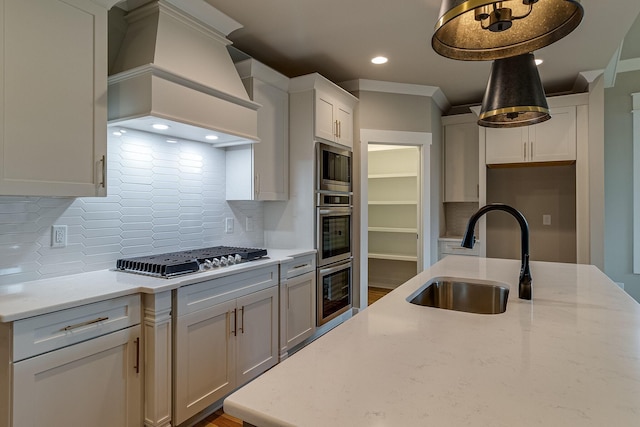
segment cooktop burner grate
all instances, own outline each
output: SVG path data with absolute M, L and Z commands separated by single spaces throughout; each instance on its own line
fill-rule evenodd
M 210 268 L 249 261 L 261 258 L 267 255 L 267 249 L 220 246 L 206 248 L 181 251 L 148 256 L 144 256 L 117 260 L 116 268 L 124 271 L 168 278 L 179 275 L 197 272 L 204 268 Z

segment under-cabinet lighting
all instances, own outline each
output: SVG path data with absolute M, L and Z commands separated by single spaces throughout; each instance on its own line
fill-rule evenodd
M 178 140 L 176 139 L 167 139 L 166 142 L 169 143 L 173 144 L 178 143 Z
M 207 135 L 206 134 L 205 139 L 210 140 L 217 140 L 219 137 L 216 135 L 209 134 L 211 135 Z
M 535 65 L 537 66 L 541 65 L 544 61 L 541 59 L 535 59 Z
M 156 123 L 157 124 L 153 124 L 152 127 L 157 130 L 165 130 L 169 129 L 169 126 L 164 124 Z
M 371 59 L 371 61 L 372 63 L 377 65 L 384 64 L 388 62 L 388 58 L 382 56 L 378 56 Z

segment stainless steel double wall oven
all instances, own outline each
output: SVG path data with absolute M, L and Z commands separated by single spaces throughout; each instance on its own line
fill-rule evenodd
M 316 248 L 318 252 L 317 293 L 317 324 L 321 325 L 338 316 L 352 307 L 352 271 L 353 267 L 352 256 L 352 156 L 349 150 L 317 142 L 316 159 Z

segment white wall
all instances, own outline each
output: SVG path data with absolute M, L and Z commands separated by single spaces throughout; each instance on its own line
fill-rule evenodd
M 109 268 L 113 268 L 118 258 L 218 245 L 235 245 L 261 247 L 264 243 L 262 205 L 258 202 L 225 202 L 225 152 L 206 144 L 188 141 L 171 144 L 156 135 L 130 131 L 123 137 L 108 136 L 108 194 L 107 198 L 78 198 L 0 197 L 0 284 L 11 284 L 29 280 Z M 68 225 L 68 246 L 63 248 L 51 248 L 51 224 Z M 224 220 L 229 217 L 234 218 L 234 234 L 224 234 Z M 255 231 L 245 232 L 245 220 L 248 215 L 253 218 Z
M 625 290 L 640 302 L 640 275 L 633 274 L 632 262 L 633 250 L 633 152 L 632 98 L 631 93 L 640 92 L 640 71 L 634 71 L 617 74 L 615 87 L 605 89 L 605 149 L 604 153 L 605 175 L 605 203 L 604 272 L 616 282 L 624 283 Z

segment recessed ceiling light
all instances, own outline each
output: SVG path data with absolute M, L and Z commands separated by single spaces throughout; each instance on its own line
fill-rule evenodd
M 544 60 L 540 59 L 535 59 L 535 64 L 538 66 L 544 62 Z
M 216 135 L 209 134 L 211 135 L 207 135 L 204 137 L 208 140 L 216 140 L 220 138 Z
M 371 61 L 372 63 L 377 65 L 384 64 L 388 62 L 388 58 L 382 56 L 378 56 L 371 59 Z
M 165 130 L 169 129 L 169 126 L 164 124 L 160 124 L 156 123 L 158 124 L 153 124 L 152 127 L 157 130 Z
M 178 143 L 178 140 L 176 139 L 167 139 L 166 141 L 167 143 L 171 143 L 173 144 Z

